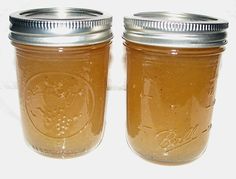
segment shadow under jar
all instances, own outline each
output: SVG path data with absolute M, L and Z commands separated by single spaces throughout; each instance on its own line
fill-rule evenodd
M 22 117 L 23 129 L 27 142 L 38 152 L 44 155 L 59 158 L 65 158 L 77 156 L 85 153 L 98 145 L 102 137 L 104 122 L 104 114 L 107 80 L 107 74 L 109 58 L 109 50 L 112 34 L 110 30 L 112 18 L 104 13 L 92 10 L 73 8 L 46 8 L 17 12 L 10 15 L 11 28 L 10 38 L 16 49 L 17 72 L 21 113 Z
M 206 16 L 191 14 L 183 14 L 163 12 L 145 12 L 136 14 L 130 17 L 125 17 L 124 21 L 126 30 L 124 35 L 127 57 L 127 126 L 128 140 L 132 149 L 145 159 L 158 163 L 173 165 L 187 163 L 197 158 L 205 150 L 211 125 L 211 119 L 213 108 L 215 101 L 215 92 L 217 77 L 220 61 L 221 53 L 224 49 L 223 47 L 226 43 L 226 34 L 225 29 L 229 26 L 226 21 Z

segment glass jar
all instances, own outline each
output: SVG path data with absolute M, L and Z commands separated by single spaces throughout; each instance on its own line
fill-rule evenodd
M 60 158 L 66 158 L 80 155 L 85 153 L 98 145 L 102 137 L 104 125 L 104 111 L 106 94 L 109 51 L 112 35 L 110 28 L 112 19 L 109 15 L 93 10 L 73 8 L 46 8 L 17 12 L 10 15 L 11 28 L 10 38 L 16 50 L 17 73 L 22 121 L 24 134 L 27 141 L 32 148 L 43 155 Z
M 215 91 L 221 54 L 224 49 L 226 34 L 225 30 L 228 26 L 227 22 L 215 18 L 193 14 L 183 14 L 163 12 L 146 12 L 136 14 L 130 17 L 126 17 L 124 21 L 126 30 L 124 36 L 127 56 L 127 135 L 129 143 L 132 149 L 145 159 L 155 162 L 165 164 L 180 164 L 189 162 L 197 158 L 205 150 L 208 140 L 209 132 L 211 128 L 211 120 L 213 108 L 215 101 Z

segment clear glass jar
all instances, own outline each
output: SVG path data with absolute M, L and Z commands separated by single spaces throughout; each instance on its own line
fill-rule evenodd
M 104 113 L 106 93 L 110 42 L 112 35 L 110 31 L 111 21 L 111 17 L 96 11 L 84 9 L 37 9 L 28 11 L 14 13 L 10 16 L 12 25 L 10 37 L 16 49 L 17 71 L 21 112 L 22 118 L 23 129 L 27 142 L 38 152 L 44 155 L 60 158 L 66 158 L 80 155 L 90 150 L 98 145 L 102 138 L 104 123 Z M 107 34 L 100 34 L 99 28 L 104 30 Z M 63 20 L 56 14 L 64 14 Z M 24 23 L 25 30 L 18 26 Z M 36 24 L 40 22 L 45 25 L 40 26 Z M 53 16 L 57 16 L 60 19 L 55 20 Z M 31 24 L 32 29 L 26 29 Z M 24 31 L 23 38 L 20 32 Z M 88 37 L 92 34 L 95 38 Z
M 132 149 L 145 159 L 155 162 L 165 164 L 180 164 L 189 162 L 197 158 L 205 149 L 208 141 L 209 131 L 211 128 L 211 120 L 213 108 L 215 101 L 215 91 L 221 54 L 224 49 L 223 46 L 226 42 L 224 29 L 227 28 L 227 22 L 209 17 L 191 14 L 174 14 L 163 12 L 151 13 L 150 12 L 136 14 L 132 17 L 126 17 L 125 22 L 126 31 L 124 35 L 127 57 L 127 135 L 129 143 Z M 191 24 L 199 24 L 198 30 L 187 30 L 186 26 L 191 26 Z M 207 30 L 203 24 L 212 24 L 212 29 Z M 218 23 L 218 30 L 214 30 L 213 25 Z M 218 35 L 211 38 L 211 31 Z M 163 24 L 169 24 L 165 28 Z M 204 26 L 205 30 L 200 31 Z

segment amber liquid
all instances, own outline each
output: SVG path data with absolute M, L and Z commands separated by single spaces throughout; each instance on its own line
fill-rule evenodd
M 127 54 L 127 66 L 128 70 L 127 85 L 127 124 L 128 140 L 133 150 L 144 158 L 154 162 L 169 164 L 179 164 L 188 162 L 197 158 L 205 150 L 208 139 L 209 131 L 211 127 L 211 121 L 213 106 L 215 102 L 215 92 L 216 82 L 222 48 L 211 48 L 193 49 L 156 47 L 131 43 L 126 42 Z
M 103 44 L 79 47 L 46 47 L 30 46 L 15 44 L 17 57 L 17 66 L 20 102 L 24 134 L 27 141 L 38 152 L 48 156 L 63 158 L 80 155 L 94 148 L 100 141 L 102 137 L 104 119 L 103 121 L 106 91 L 108 63 L 109 59 L 109 49 L 110 43 L 101 43 Z

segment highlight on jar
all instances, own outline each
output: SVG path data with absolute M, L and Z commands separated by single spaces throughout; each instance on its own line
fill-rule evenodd
M 203 153 L 206 148 L 210 131 L 212 124 L 212 117 L 213 107 L 215 103 L 215 92 L 221 55 L 224 50 L 226 42 L 226 30 L 228 27 L 228 22 L 217 18 L 194 14 L 182 13 L 158 12 L 143 12 L 124 18 L 125 31 L 123 37 L 125 40 L 124 44 L 126 48 L 127 70 L 127 139 L 131 148 L 141 157 L 155 163 L 170 165 L 175 165 L 187 163 L 196 159 Z
M 36 152 L 50 157 L 63 158 L 78 156 L 88 152 L 99 144 L 103 136 L 104 120 L 104 113 L 106 94 L 108 65 L 109 61 L 109 52 L 112 36 L 111 28 L 112 18 L 110 15 L 95 10 L 76 8 L 43 8 L 16 12 L 10 15 L 11 31 L 9 36 L 16 51 L 16 59 L 21 115 L 24 135 L 27 142 Z

